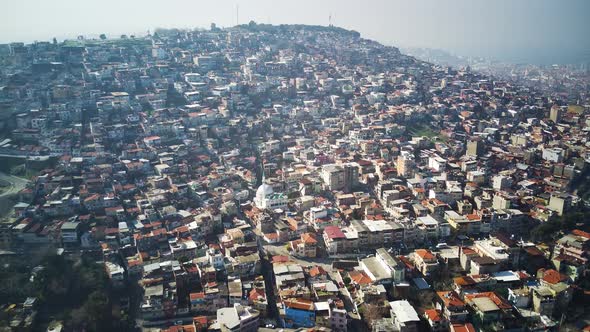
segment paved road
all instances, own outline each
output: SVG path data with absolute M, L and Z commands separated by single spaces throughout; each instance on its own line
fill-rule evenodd
M 25 179 L 4 173 L 0 172 L 0 181 L 8 182 L 9 186 L 9 187 L 4 193 L 0 194 L 0 197 L 3 197 L 15 194 L 24 189 L 29 181 Z
M 27 155 L 9 154 L 0 154 L 0 157 L 14 158 L 25 159 L 33 160 L 38 161 L 44 161 L 48 160 L 51 156 L 31 156 Z

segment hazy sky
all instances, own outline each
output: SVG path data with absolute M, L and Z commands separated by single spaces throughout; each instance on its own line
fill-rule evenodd
M 506 60 L 555 62 L 582 61 L 590 62 L 590 0 L 368 0 L 206 0 L 37 0 L 0 0 L 0 42 L 19 41 L 48 40 L 55 36 L 61 39 L 78 35 L 119 34 L 141 34 L 155 27 L 208 27 L 212 21 L 223 27 L 236 24 L 236 5 L 239 5 L 239 21 L 244 24 L 251 20 L 266 23 L 298 23 L 327 25 L 330 12 L 335 25 L 359 31 L 364 36 L 390 45 L 438 48 L 465 55 L 477 55 L 494 57 Z

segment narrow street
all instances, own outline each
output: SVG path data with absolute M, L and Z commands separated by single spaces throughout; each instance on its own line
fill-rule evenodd
M 274 319 L 276 323 L 275 326 L 279 326 L 280 321 L 279 312 L 277 307 L 276 298 L 274 292 L 274 284 L 275 286 L 274 277 L 272 264 L 267 258 L 267 254 L 265 249 L 261 244 L 262 241 L 260 237 L 257 237 L 257 240 L 259 248 L 259 253 L 261 260 L 261 270 L 265 283 L 266 298 L 268 303 L 267 308 L 268 311 L 267 316 L 272 319 Z

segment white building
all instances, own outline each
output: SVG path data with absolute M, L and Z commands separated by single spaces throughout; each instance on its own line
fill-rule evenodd
M 271 185 L 264 182 L 257 190 L 254 200 L 256 207 L 263 209 L 283 209 L 287 207 L 288 200 L 286 195 L 282 193 L 275 193 Z
M 511 186 L 512 181 L 511 178 L 503 175 L 497 175 L 492 178 L 492 187 L 497 190 L 502 190 L 506 189 Z
M 562 162 L 564 158 L 565 152 L 562 148 L 556 147 L 552 148 L 547 148 L 543 149 L 542 156 L 543 159 L 547 161 L 558 163 Z
M 418 331 L 419 322 L 420 320 L 417 313 L 411 304 L 406 300 L 401 300 L 397 301 L 390 302 L 391 310 L 390 310 L 393 323 L 397 331 L 404 332 L 411 332 Z
M 443 158 L 437 155 L 433 156 L 428 157 L 428 166 L 435 171 L 439 172 L 440 171 L 444 171 L 446 167 L 447 161 Z
M 220 330 L 226 332 L 230 331 L 253 332 L 258 330 L 259 324 L 259 312 L 256 310 L 246 306 L 236 303 L 233 307 L 217 309 L 217 323 L 219 324 Z
M 432 239 L 444 238 L 450 236 L 450 225 L 446 222 L 441 223 L 434 218 L 430 215 L 422 217 L 418 217 L 415 224 L 419 230 L 423 233 L 424 237 Z

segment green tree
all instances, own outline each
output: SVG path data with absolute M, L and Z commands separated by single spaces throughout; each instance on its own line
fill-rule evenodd
M 105 294 L 99 291 L 95 291 L 89 295 L 85 303 L 79 308 L 72 311 L 70 323 L 71 327 L 75 330 L 102 331 L 110 330 L 111 326 L 109 298 Z
M 345 285 L 349 285 L 351 282 L 351 278 L 347 276 L 343 278 L 343 281 Z
M 182 256 L 177 260 L 182 264 L 188 262 L 190 259 L 186 256 Z

